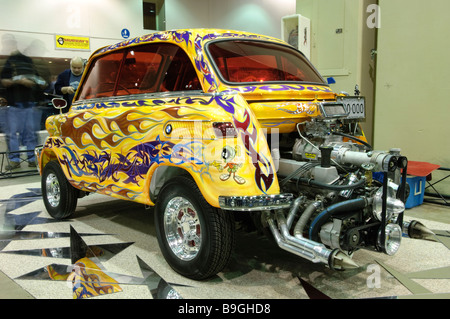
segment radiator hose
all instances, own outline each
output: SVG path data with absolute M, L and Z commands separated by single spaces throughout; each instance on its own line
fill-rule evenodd
M 311 224 L 309 231 L 309 238 L 315 241 L 319 241 L 319 237 L 318 235 L 321 228 L 331 217 L 345 213 L 348 213 L 364 209 L 369 204 L 365 198 L 359 198 L 355 199 L 349 200 L 337 203 L 328 207 L 324 210 L 315 218 Z

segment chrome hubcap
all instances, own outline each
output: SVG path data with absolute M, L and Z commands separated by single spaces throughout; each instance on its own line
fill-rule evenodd
M 52 207 L 55 207 L 59 205 L 60 201 L 60 186 L 57 178 L 55 174 L 51 173 L 47 176 L 46 181 L 46 193 L 47 199 L 49 203 Z
M 164 228 L 167 241 L 173 253 L 179 258 L 185 261 L 189 261 L 196 257 L 200 249 L 201 243 L 201 227 L 199 218 L 196 210 L 189 201 L 182 197 L 175 197 L 169 201 L 164 212 Z

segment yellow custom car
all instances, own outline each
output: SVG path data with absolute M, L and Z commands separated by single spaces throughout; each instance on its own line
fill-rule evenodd
M 46 125 L 49 135 L 44 145 L 36 150 L 41 175 L 44 203 L 50 215 L 59 220 L 73 215 L 79 198 L 94 192 L 155 207 L 155 225 L 161 250 L 169 265 L 180 274 L 193 279 L 205 279 L 221 271 L 227 264 L 234 247 L 235 220 L 244 216 L 276 241 L 281 248 L 314 262 L 320 262 L 336 270 L 358 267 L 351 257 L 358 249 L 372 249 L 392 255 L 397 251 L 401 240 L 406 189 L 405 180 L 407 161 L 396 149 L 387 152 L 372 150 L 357 122 L 364 118 L 364 97 L 336 94 L 303 54 L 280 39 L 245 32 L 203 29 L 158 32 L 99 49 L 89 60 L 69 111 L 48 118 Z M 385 177 L 382 182 L 372 179 L 374 171 Z

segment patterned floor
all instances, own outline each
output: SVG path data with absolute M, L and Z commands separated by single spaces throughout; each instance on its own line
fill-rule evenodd
M 296 299 L 322 298 L 343 299 L 388 298 L 450 298 L 449 208 L 438 205 L 426 204 L 408 211 L 405 219 L 410 220 L 409 215 L 437 232 L 436 241 L 426 241 L 404 238 L 399 252 L 392 257 L 368 251 L 358 251 L 353 258 L 361 267 L 352 271 L 340 272 L 332 271 L 319 264 L 314 264 L 281 250 L 270 241 L 252 232 L 238 231 L 237 248 L 230 264 L 224 271 L 208 281 L 197 282 L 183 277 L 174 272 L 166 263 L 157 244 L 153 222 L 153 210 L 137 204 L 94 194 L 79 200 L 76 214 L 72 220 L 60 221 L 52 220 L 45 210 L 41 196 L 39 176 L 0 181 L 0 270 L 31 296 L 38 299 L 49 298 L 62 299 L 85 298 L 114 299 L 164 299 L 168 298 L 201 299 Z

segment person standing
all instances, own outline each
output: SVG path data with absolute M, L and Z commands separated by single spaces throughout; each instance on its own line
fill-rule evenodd
M 46 82 L 38 74 L 31 58 L 26 56 L 16 49 L 12 51 L 3 68 L 0 75 L 1 83 L 6 90 L 6 100 L 8 101 L 7 120 L 7 129 L 10 164 L 5 167 L 8 170 L 19 168 L 21 163 L 19 148 L 22 144 L 27 150 L 28 167 L 36 167 L 35 160 L 34 150 L 37 144 L 37 137 L 36 133 L 39 129 L 40 117 L 41 113 L 35 100 L 36 92 L 45 88 Z M 8 39 L 8 41 L 14 41 L 14 39 Z
M 68 69 L 59 74 L 55 84 L 55 93 L 58 95 L 63 95 L 63 97 L 67 102 L 67 106 L 64 110 L 64 113 L 68 111 L 72 103 L 73 98 L 76 91 L 81 80 L 82 75 L 84 70 L 84 60 L 80 57 L 73 57 L 70 62 L 70 69 Z

